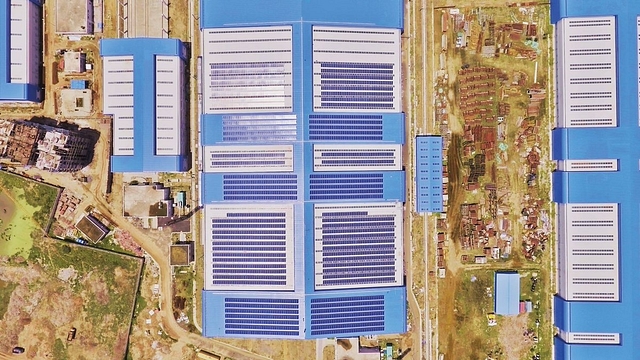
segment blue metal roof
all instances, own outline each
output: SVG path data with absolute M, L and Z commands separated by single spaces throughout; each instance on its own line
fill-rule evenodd
M 618 126 L 614 128 L 555 129 L 553 135 L 553 159 L 619 159 L 619 172 L 589 172 L 555 173 L 553 179 L 553 201 L 561 203 L 618 203 L 620 212 L 619 237 L 621 300 L 617 302 L 570 302 L 556 297 L 555 324 L 564 331 L 581 332 L 604 332 L 621 333 L 622 342 L 621 346 L 603 345 L 571 345 L 556 340 L 556 354 L 562 354 L 565 360 L 588 359 L 635 359 L 640 353 L 640 324 L 637 320 L 640 316 L 640 308 L 636 305 L 640 300 L 640 290 L 637 279 L 640 268 L 638 257 L 640 253 L 639 232 L 637 224 L 640 217 L 640 192 L 636 189 L 640 179 L 638 168 L 640 149 L 637 145 L 640 134 L 638 123 L 638 96 L 628 94 L 638 94 L 637 76 L 618 76 Z M 637 17 L 640 12 L 640 2 L 633 0 L 600 1 L 596 0 L 551 0 L 552 21 L 556 22 L 565 17 L 616 16 L 617 30 L 617 74 L 638 74 L 637 29 Z
M 254 25 L 271 25 L 279 23 L 306 22 L 312 22 L 316 23 L 367 26 L 403 29 L 404 2 L 400 0 L 352 0 L 348 1 L 336 0 L 280 0 L 276 1 L 262 0 L 243 0 L 235 1 L 201 0 L 201 28 L 240 26 L 249 24 Z
M 187 155 L 173 156 L 155 156 L 155 93 L 152 89 L 155 85 L 155 55 L 178 56 L 184 60 L 188 59 L 185 45 L 178 39 L 144 38 L 129 38 L 127 39 L 101 39 L 100 44 L 100 50 L 101 56 L 133 56 L 134 60 L 134 135 L 134 156 L 111 156 L 111 172 L 171 172 L 184 171 L 189 167 Z
M 201 173 L 202 204 L 251 202 L 259 201 L 293 203 L 296 221 L 294 225 L 294 292 L 235 292 L 203 291 L 203 334 L 210 337 L 317 338 L 371 334 L 401 333 L 406 331 L 406 290 L 405 286 L 351 290 L 314 290 L 314 203 L 405 202 L 405 171 L 315 172 L 313 164 L 313 144 L 405 144 L 404 113 L 317 113 L 313 111 L 312 28 L 313 24 L 368 27 L 402 28 L 403 2 L 399 0 L 354 0 L 350 1 L 326 0 L 284 0 L 272 1 L 248 0 L 236 1 L 202 0 L 201 24 L 203 28 L 284 24 L 292 26 L 292 72 L 293 112 L 288 114 L 277 114 L 280 125 L 259 131 L 243 123 L 252 121 L 251 116 L 260 117 L 264 114 L 236 114 L 214 115 L 206 114 L 201 117 L 201 142 L 203 146 L 218 145 L 294 144 L 293 172 L 282 173 L 238 174 Z M 300 327 L 296 329 L 294 324 L 274 323 L 262 323 L 267 320 L 283 320 L 253 316 L 241 325 L 279 327 L 274 329 L 258 328 L 243 328 L 241 334 L 234 328 L 232 333 L 226 333 L 225 297 L 291 299 L 299 300 Z M 257 179 L 252 176 L 260 176 L 259 181 L 279 183 L 282 188 L 277 193 L 257 194 L 250 187 Z M 359 306 L 371 308 L 355 315 L 349 322 L 340 311 L 359 302 L 383 302 Z M 331 121 L 350 120 L 349 128 L 340 134 L 329 134 Z M 322 314 L 312 313 L 312 304 L 325 301 L 327 312 Z M 383 300 L 371 299 L 353 300 L 354 297 L 381 296 Z M 236 194 L 243 181 L 247 182 L 242 195 Z M 292 127 L 296 129 L 293 135 L 286 131 Z M 377 131 L 373 131 L 364 125 L 375 126 Z M 282 330 L 288 333 L 265 332 Z M 276 135 L 283 139 L 277 142 Z M 287 312 L 287 316 L 298 316 Z M 285 309 L 290 312 L 297 309 Z
M 416 188 L 416 204 L 418 213 L 433 212 L 443 212 L 443 180 L 442 157 L 442 137 L 438 136 L 418 136 L 416 139 L 416 149 L 415 160 L 416 172 L 415 176 Z
M 70 88 L 73 89 L 78 89 L 83 90 L 81 89 L 86 89 L 86 85 L 87 81 L 85 80 L 71 80 L 70 83 Z
M 22 84 L 10 83 L 10 5 L 11 0 L 0 0 L 0 47 L 2 55 L 0 58 L 0 101 L 31 101 L 38 102 L 42 101 L 42 86 L 39 84 Z M 41 6 L 40 0 L 31 0 L 32 3 Z
M 515 315 L 519 314 L 520 286 L 520 275 L 516 272 L 495 272 L 495 286 L 494 290 L 495 294 L 494 298 L 495 304 L 495 313 L 499 315 Z
M 203 291 L 203 335 L 214 337 L 302 338 L 309 339 L 333 337 L 349 337 L 364 334 L 394 334 L 406 331 L 404 324 L 406 317 L 406 290 L 401 287 L 379 289 L 329 291 L 306 296 L 294 293 L 270 292 L 223 292 Z

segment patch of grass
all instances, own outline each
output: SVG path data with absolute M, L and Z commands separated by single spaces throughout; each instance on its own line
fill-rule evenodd
M 8 308 L 9 304 L 10 297 L 14 290 L 18 284 L 16 283 L 7 282 L 0 280 L 0 319 L 2 319 Z
M 68 355 L 65 347 L 61 339 L 57 338 L 55 341 L 53 349 L 53 355 L 56 360 L 64 360 L 68 359 Z
M 33 219 L 43 230 L 47 227 L 52 209 L 55 204 L 58 195 L 59 189 L 52 186 L 27 179 L 4 171 L 0 171 L 0 186 L 17 195 L 18 199 L 26 201 L 27 204 L 37 209 L 33 215 Z M 23 190 L 22 195 L 16 190 Z

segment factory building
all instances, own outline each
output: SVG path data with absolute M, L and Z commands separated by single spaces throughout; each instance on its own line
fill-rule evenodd
M 104 114 L 113 116 L 111 172 L 179 172 L 188 170 L 187 145 L 188 139 L 186 118 L 187 114 L 185 69 L 187 56 L 184 44 L 178 39 L 144 38 L 131 38 L 129 39 L 103 39 L 100 43 L 100 52 L 103 59 L 103 73 L 104 87 L 103 92 Z
M 11 102 L 40 102 L 44 99 L 41 82 L 42 62 L 42 5 L 40 0 L 0 0 L 0 45 L 2 56 L 0 56 L 0 103 Z
M 640 324 L 637 320 L 637 304 L 640 300 L 637 277 L 640 272 L 640 249 L 638 221 L 640 217 L 640 193 L 635 188 L 640 181 L 639 163 L 640 149 L 637 145 L 640 134 L 639 109 L 640 33 L 640 3 L 632 1 L 551 0 L 552 22 L 556 25 L 557 122 L 552 134 L 553 156 L 558 169 L 553 175 L 553 199 L 557 206 L 557 292 L 554 305 L 554 322 L 559 331 L 555 341 L 555 360 L 634 359 L 640 354 Z
M 201 2 L 202 53 L 201 182 L 204 217 L 202 233 L 205 250 L 205 282 L 203 294 L 203 335 L 211 337 L 271 338 L 321 338 L 406 332 L 406 293 L 403 264 L 403 214 L 405 187 L 402 153 L 405 137 L 401 82 L 401 34 L 403 27 L 403 2 L 399 0 L 277 0 L 267 7 L 259 0 L 234 1 L 206 0 Z

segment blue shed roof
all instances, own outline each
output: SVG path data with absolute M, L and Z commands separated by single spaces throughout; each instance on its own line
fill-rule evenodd
M 0 58 L 0 101 L 31 101 L 38 102 L 42 101 L 42 88 L 40 84 L 24 84 L 10 83 L 10 17 L 11 0 L 0 0 L 0 47 L 2 55 Z M 35 4 L 41 7 L 41 0 L 29 0 Z
M 134 135 L 134 156 L 111 156 L 111 172 L 168 172 L 185 171 L 189 165 L 186 155 L 174 156 L 155 156 L 155 92 L 150 90 L 155 86 L 155 55 L 177 56 L 186 61 L 187 56 L 186 49 L 182 42 L 178 39 L 144 38 L 130 38 L 126 39 L 101 39 L 100 44 L 100 50 L 101 56 L 133 56 L 134 60 L 134 133 L 140 135 Z
M 238 26 L 263 24 L 268 25 L 283 23 L 302 22 L 300 21 L 328 24 L 339 23 L 343 25 L 354 24 L 361 26 L 381 27 L 403 29 L 404 2 L 400 0 L 352 0 L 348 1 L 338 0 L 239 0 L 235 1 L 201 0 L 201 28 Z
M 415 159 L 416 169 L 415 179 L 416 185 L 416 204 L 418 213 L 435 212 L 443 212 L 443 179 L 442 156 L 442 136 L 416 136 L 416 143 Z
M 640 316 L 640 310 L 637 304 L 640 298 L 637 276 L 640 271 L 640 249 L 638 223 L 640 216 L 640 192 L 636 189 L 640 179 L 638 169 L 640 128 L 638 124 L 638 96 L 627 96 L 638 92 L 637 78 L 626 74 L 636 74 L 638 70 L 637 27 L 637 17 L 640 12 L 640 2 L 633 0 L 551 0 L 552 23 L 567 17 L 615 16 L 617 31 L 617 100 L 618 122 L 617 127 L 601 128 L 567 128 L 553 130 L 553 159 L 619 159 L 619 170 L 614 172 L 555 172 L 553 178 L 553 201 L 560 203 L 618 203 L 620 216 L 619 229 L 620 302 L 567 301 L 559 297 L 555 299 L 555 325 L 566 332 L 621 333 L 622 345 L 584 345 L 568 344 L 556 339 L 556 355 L 563 355 L 559 359 L 571 360 L 594 359 L 635 359 L 640 353 L 640 324 L 637 320 Z
M 306 296 L 294 293 L 270 292 L 225 292 L 203 291 L 203 335 L 211 337 L 246 337 L 311 339 L 333 337 L 350 337 L 364 334 L 392 334 L 405 332 L 406 312 L 406 290 L 402 287 L 395 288 L 330 291 Z
M 520 286 L 520 275 L 516 272 L 495 272 L 495 313 L 501 315 L 515 315 L 519 314 Z

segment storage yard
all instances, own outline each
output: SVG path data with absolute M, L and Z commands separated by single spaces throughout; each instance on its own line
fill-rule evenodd
M 550 117 L 552 110 L 549 48 L 552 37 L 548 5 L 532 3 L 525 6 L 510 4 L 505 7 L 457 8 L 450 6 L 434 9 L 434 44 L 436 56 L 434 87 L 435 127 L 443 136 L 443 146 L 446 156 L 443 163 L 444 201 L 447 220 L 438 219 L 434 233 L 435 257 L 439 279 L 437 289 L 432 289 L 438 296 L 437 334 L 438 352 L 449 358 L 529 359 L 537 354 L 549 359 L 552 336 L 549 296 L 553 291 L 550 286 L 551 243 L 550 172 L 552 168 L 548 161 Z M 493 312 L 493 280 L 489 277 L 496 269 L 520 271 L 522 305 L 533 298 L 533 315 L 494 315 L 496 326 L 487 325 L 487 315 Z M 531 273 L 536 273 L 536 286 L 531 286 Z M 468 347 L 470 338 L 474 346 Z

